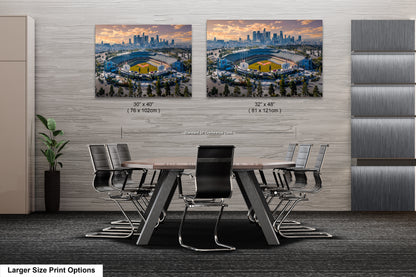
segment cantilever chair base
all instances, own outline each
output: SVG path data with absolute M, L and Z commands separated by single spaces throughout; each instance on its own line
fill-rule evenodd
M 130 230 L 130 231 L 127 230 L 123 232 L 119 231 L 115 231 L 113 230 L 111 231 L 106 231 L 94 232 L 86 234 L 85 237 L 92 238 L 118 238 L 122 239 L 131 237 L 134 235 L 140 235 L 140 233 L 136 232 Z
M 285 231 L 292 230 L 298 232 L 309 231 L 313 231 L 317 230 L 315 228 L 301 225 L 295 225 L 291 226 L 286 225 L 284 226 L 280 226 L 279 230 Z
M 126 220 L 117 220 L 115 221 L 111 221 L 110 224 L 113 225 L 130 225 L 130 223 Z M 162 211 L 161 216 L 159 219 L 159 223 L 161 223 L 165 220 L 167 215 L 166 211 Z M 133 225 L 137 225 L 137 226 L 141 224 L 142 220 L 133 220 L 131 221 Z
M 117 220 L 115 221 L 111 221 L 110 224 L 113 225 L 129 225 L 130 223 L 126 220 Z M 133 225 L 139 225 L 141 222 L 141 220 L 132 220 Z
M 315 231 L 311 232 L 299 232 L 279 230 L 279 233 L 282 237 L 287 238 L 330 238 L 334 237 L 330 234 L 326 232 L 319 232 Z
M 131 227 L 127 226 L 112 226 L 101 229 L 104 232 L 129 232 L 131 231 Z M 135 231 L 139 230 L 137 229 L 139 228 L 135 226 L 133 229 Z
M 214 241 L 216 245 L 220 247 L 221 248 L 199 248 L 192 246 L 183 243 L 182 234 L 183 227 L 187 212 L 189 207 L 191 207 L 190 205 L 186 204 L 182 219 L 180 225 L 178 235 L 179 245 L 187 249 L 200 252 L 206 252 L 227 251 L 232 251 L 236 250 L 236 248 L 232 246 L 226 245 L 219 242 L 217 231 L 218 231 L 218 227 L 223 211 L 223 210 L 226 205 L 224 204 L 221 205 L 221 208 L 216 221 L 214 232 Z

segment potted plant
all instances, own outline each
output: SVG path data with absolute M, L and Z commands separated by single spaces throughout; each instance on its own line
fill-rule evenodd
M 54 119 L 50 118 L 47 119 L 41 115 L 37 115 L 37 118 L 41 121 L 48 131 L 47 133 L 41 132 L 39 133 L 42 141 L 46 147 L 46 149 L 41 149 L 42 154 L 46 157 L 49 165 L 49 170 L 44 173 L 45 180 L 44 184 L 45 206 L 46 211 L 50 212 L 54 212 L 59 210 L 60 197 L 60 172 L 61 171 L 57 170 L 58 166 L 62 168 L 62 163 L 58 162 L 58 158 L 62 156 L 61 152 L 65 146 L 69 143 L 69 140 L 62 140 L 58 141 L 57 137 L 62 135 L 65 133 L 61 130 L 56 130 L 56 123 Z

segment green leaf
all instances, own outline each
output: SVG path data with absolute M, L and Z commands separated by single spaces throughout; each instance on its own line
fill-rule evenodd
M 46 128 L 48 128 L 47 119 L 42 116 L 38 114 L 37 116 L 39 120 L 43 123 Z
M 61 162 L 58 162 L 59 165 L 62 169 L 63 165 Z
M 69 140 L 65 141 L 64 142 L 58 149 L 57 152 L 58 154 L 69 142 Z
M 65 133 L 61 130 L 57 130 L 53 132 L 53 136 L 63 135 Z
M 51 146 L 50 142 L 47 141 L 43 139 L 41 139 L 44 144 L 49 148 L 47 149 L 51 148 Z
M 47 128 L 52 131 L 55 131 L 56 127 L 56 123 L 54 119 L 50 118 L 48 119 L 47 120 Z
M 60 141 L 56 144 L 56 146 L 54 147 L 58 148 L 66 141 L 64 140 Z
M 52 141 L 48 135 L 44 133 L 39 133 L 43 138 L 51 144 L 52 144 Z
M 55 156 L 55 161 L 62 155 L 64 154 L 62 153 L 60 153 Z
M 48 149 L 45 151 L 46 157 L 50 165 L 53 166 L 55 165 L 55 153 L 50 149 Z

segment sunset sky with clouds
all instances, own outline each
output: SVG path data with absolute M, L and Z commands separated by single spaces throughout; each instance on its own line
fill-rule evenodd
M 214 38 L 227 41 L 230 40 L 237 40 L 241 37 L 243 40 L 247 40 L 247 35 L 250 35 L 250 39 L 253 39 L 252 35 L 253 31 L 259 30 L 262 34 L 264 28 L 271 33 L 271 38 L 275 32 L 280 36 L 280 31 L 283 31 L 283 35 L 288 35 L 297 37 L 301 35 L 303 40 L 306 39 L 313 39 L 322 40 L 323 31 L 322 26 L 322 20 L 207 20 L 207 40 L 213 40 Z
M 155 39 L 158 34 L 160 40 L 166 39 L 170 42 L 173 38 L 175 41 L 175 43 L 187 44 L 191 44 L 192 38 L 192 25 L 96 25 L 95 34 L 96 32 L 95 41 L 97 43 L 101 43 L 101 41 L 112 44 L 125 42 L 125 44 L 129 42 L 130 37 L 133 43 L 134 39 L 134 35 L 138 35 L 142 36 L 143 32 L 149 36 L 149 42 L 151 37 L 155 37 Z

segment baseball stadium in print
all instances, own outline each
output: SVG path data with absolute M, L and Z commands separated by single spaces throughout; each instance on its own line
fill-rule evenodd
M 322 97 L 322 20 L 208 20 L 207 25 L 207 96 L 212 97 Z
M 190 97 L 192 93 L 191 77 L 192 69 L 192 51 L 191 47 L 192 35 L 191 25 L 96 25 L 95 48 L 95 82 L 96 86 L 95 93 L 96 97 Z

